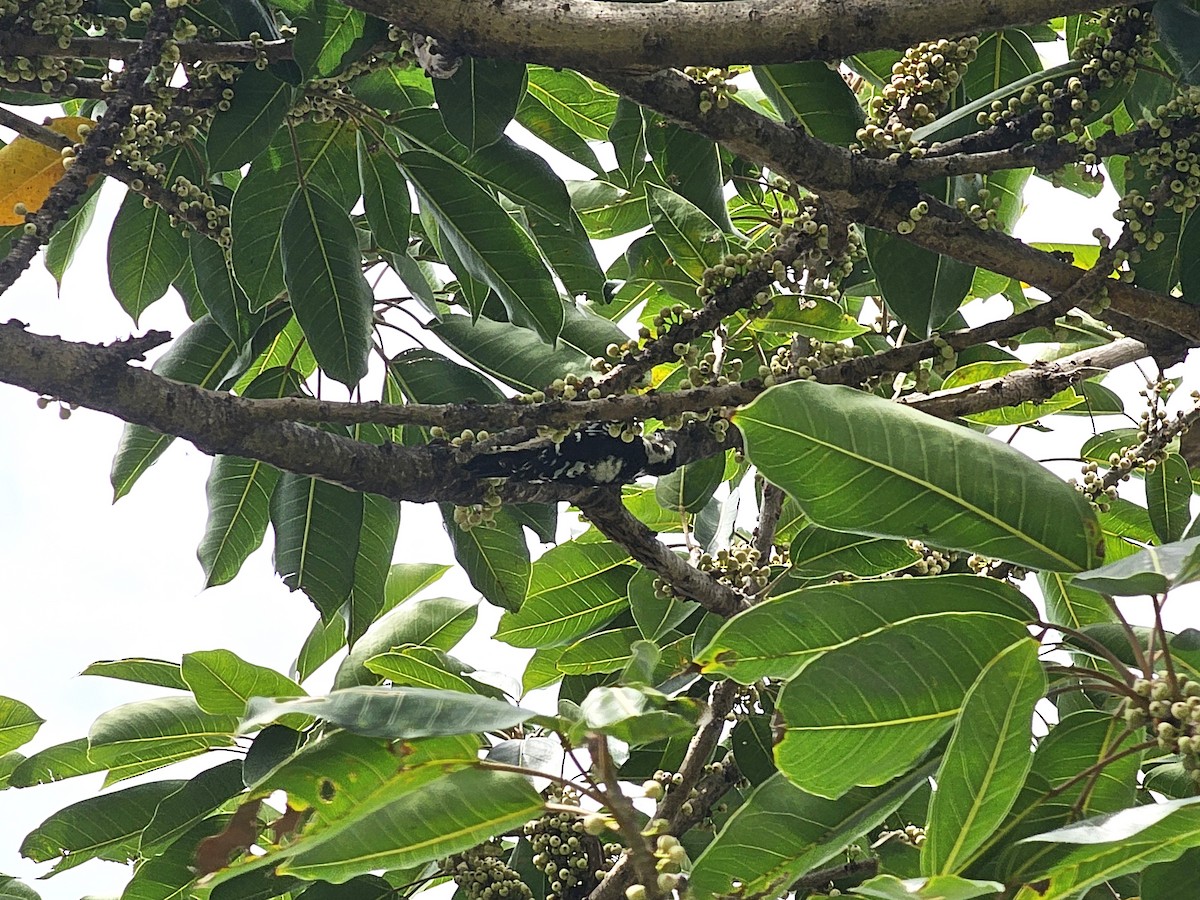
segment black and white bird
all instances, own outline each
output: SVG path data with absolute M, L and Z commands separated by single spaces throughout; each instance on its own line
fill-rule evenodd
M 562 482 L 597 486 L 629 483 L 641 475 L 666 474 L 674 469 L 675 444 L 657 434 L 647 437 L 636 435 L 631 441 L 612 435 L 606 423 L 586 423 L 558 442 L 543 437 L 501 447 L 475 456 L 466 463 L 466 468 L 477 477 L 515 478 L 530 483 Z

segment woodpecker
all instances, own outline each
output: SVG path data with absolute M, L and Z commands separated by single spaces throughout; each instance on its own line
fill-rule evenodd
M 674 470 L 675 443 L 656 434 L 648 438 L 636 434 L 631 441 L 611 434 L 607 423 L 585 423 L 558 442 L 543 437 L 501 447 L 475 456 L 466 463 L 466 468 L 477 477 L 515 478 L 530 483 L 563 482 L 595 486 L 628 483 L 640 476 L 665 474 Z

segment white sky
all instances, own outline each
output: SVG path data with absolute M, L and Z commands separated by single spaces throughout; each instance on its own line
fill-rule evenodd
M 76 674 L 94 660 L 148 655 L 176 661 L 186 652 L 225 647 L 251 661 L 286 671 L 317 615 L 303 594 L 290 594 L 271 571 L 270 536 L 232 584 L 201 593 L 202 575 L 194 554 L 207 516 L 203 490 L 210 459 L 179 440 L 116 506 L 107 475 L 122 423 L 108 416 L 82 409 L 60 422 L 55 406 L 39 411 L 33 394 L 0 384 L 0 596 L 8 639 L 0 661 L 0 694 L 26 701 L 47 721 L 25 753 L 84 735 L 95 716 L 121 702 L 163 695 L 162 689 Z M 94 342 L 107 341 L 158 327 L 179 333 L 188 322 L 173 294 L 150 308 L 135 329 L 109 292 L 105 263 L 105 237 L 121 189 L 109 183 L 89 239 L 65 279 L 61 296 L 39 260 L 0 300 L 0 319 L 19 318 L 35 332 Z M 98 791 L 102 777 L 96 774 L 36 788 L 0 792 L 0 872 L 28 879 L 46 900 L 74 900 L 87 894 L 117 896 L 129 873 L 123 866 L 93 861 L 43 882 L 32 881 L 48 867 L 33 865 L 16 854 L 21 838 L 51 812 Z M 1090 242 L 1092 227 L 1113 228 L 1111 190 L 1092 202 L 1033 180 L 1026 194 L 1030 210 L 1017 229 L 1023 239 Z M 396 561 L 453 561 L 437 515 L 405 503 Z M 1081 417 L 1050 438 L 1023 431 L 1017 445 L 1034 456 L 1073 455 L 1091 425 Z M 452 573 L 425 593 L 432 595 L 473 593 L 460 573 Z M 1200 623 L 1200 618 L 1177 605 L 1174 628 Z M 328 669 L 309 682 L 310 691 L 327 687 Z M 514 652 L 503 657 L 511 667 L 525 655 Z M 1073 466 L 1055 468 L 1068 477 Z

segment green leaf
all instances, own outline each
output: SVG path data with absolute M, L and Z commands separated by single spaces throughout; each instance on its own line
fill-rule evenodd
M 1025 401 L 997 409 L 965 416 L 969 421 L 991 426 L 1000 426 L 1028 424 L 1048 415 L 1077 406 L 1084 402 L 1084 397 L 1071 386 L 1042 401 Z M 1021 361 L 980 361 L 961 366 L 946 376 L 939 390 L 951 390 L 1003 377 L 1013 372 L 1025 370 L 1029 367 Z
M 205 533 L 196 552 L 205 574 L 205 588 L 230 582 L 247 558 L 261 544 L 269 518 L 269 500 L 279 478 L 279 470 L 257 460 L 221 455 L 214 458 L 206 487 L 209 511 Z
M 362 272 L 356 233 L 349 217 L 335 200 L 316 186 L 300 185 L 284 213 L 280 238 L 284 280 L 296 316 L 323 371 L 351 389 L 365 376 L 371 344 L 373 293 Z
M 103 771 L 105 767 L 89 759 L 87 755 L 87 738 L 80 738 L 44 748 L 19 762 L 8 777 L 7 786 L 20 788 L 55 782 L 80 775 Z
M 424 647 L 405 646 L 398 649 L 372 657 L 365 662 L 366 669 L 400 687 L 412 687 L 477 694 L 475 687 L 465 679 L 451 670 L 452 664 L 448 657 L 439 651 Z
M 928 875 L 948 875 L 961 872 L 1004 819 L 1016 801 L 1033 760 L 1031 723 L 1035 705 L 1045 696 L 1046 678 L 1038 658 L 1039 643 L 1031 637 L 1008 647 L 988 663 L 966 695 L 958 721 L 940 764 L 926 828 L 926 839 L 921 848 L 921 870 Z
M 531 94 L 526 93 L 518 107 L 516 121 L 532 134 L 552 148 L 599 175 L 604 173 L 605 169 L 586 140 L 577 133 L 553 112 Z
M 41 719 L 26 703 L 7 697 L 0 697 L 0 754 L 5 754 L 21 746 L 31 740 L 45 720 Z
M 901 570 L 912 565 L 921 555 L 904 541 L 878 538 L 846 532 L 834 531 L 816 526 L 809 526 L 802 529 L 791 543 L 789 554 L 791 573 L 800 578 L 825 578 L 847 572 L 862 577 L 871 577 Z
M 671 185 L 674 191 L 697 207 L 725 232 L 733 232 L 724 194 L 725 175 L 717 145 L 709 138 L 670 122 L 666 122 L 656 115 L 651 115 L 647 124 L 647 135 L 653 160 L 666 183 Z
M 64 274 L 74 259 L 75 253 L 87 232 L 94 217 L 101 181 L 96 181 L 66 220 L 54 232 L 47 245 L 44 260 L 47 269 L 55 279 L 60 292 Z
M 348 642 L 352 644 L 358 640 L 379 615 L 400 600 L 389 603 L 388 583 L 392 576 L 391 560 L 394 554 L 400 526 L 400 507 L 397 502 L 375 494 L 363 494 L 363 521 L 354 568 L 354 584 L 347 602 L 349 612 L 346 635 Z M 412 564 L 426 572 L 430 567 L 439 571 L 430 580 L 434 580 L 446 568 L 429 564 Z
M 617 95 L 599 83 L 591 81 L 573 71 L 530 64 L 528 68 L 527 90 L 529 95 L 582 138 L 589 141 L 606 141 L 617 110 Z
M 216 242 L 193 232 L 187 237 L 190 259 L 198 291 L 208 312 L 236 346 L 242 347 L 253 337 L 266 318 L 263 309 L 252 310 L 250 301 L 236 280 L 226 251 Z
M 943 613 L 902 621 L 838 646 L 816 659 L 784 686 L 775 708 L 784 721 L 783 739 L 775 746 L 776 763 L 789 780 L 808 791 L 834 799 L 856 785 L 879 785 L 908 770 L 954 724 L 968 690 L 980 671 L 1016 643 L 1027 639 L 1026 627 L 1015 619 L 990 613 Z M 828 766 L 828 759 L 839 759 L 839 766 Z
M 464 850 L 494 836 L 519 826 L 540 813 L 543 801 L 523 776 L 470 768 L 453 772 L 403 796 L 394 803 L 361 817 L 343 832 L 292 855 L 277 868 L 280 873 L 339 881 L 366 871 L 414 866 Z
M 140 784 L 106 794 L 90 797 L 65 807 L 52 814 L 23 839 L 20 853 L 38 863 L 58 859 L 50 873 L 58 873 L 91 859 L 100 859 L 126 863 L 136 858 L 140 834 L 152 818 L 159 803 L 180 789 L 186 782 L 178 779 Z
M 225 714 L 239 716 L 244 714 L 250 697 L 284 697 L 301 696 L 306 693 L 299 685 L 280 673 L 268 668 L 250 663 L 228 650 L 219 649 L 184 654 L 181 669 L 183 677 L 195 696 L 197 704 L 206 712 L 218 715 Z
M 632 645 L 642 637 L 637 627 L 615 629 L 592 634 L 566 647 L 556 663 L 559 671 L 565 674 L 578 675 L 620 671 L 633 656 Z
M 238 716 L 205 713 L 191 697 L 168 697 L 124 704 L 102 714 L 92 725 L 88 735 L 88 756 L 109 769 L 137 766 L 137 771 L 145 772 L 205 752 L 211 748 L 232 746 L 234 733 L 238 724 Z M 120 777 L 127 777 L 137 772 L 129 770 Z
M 585 354 L 562 338 L 555 347 L 547 344 L 533 330 L 481 317 L 472 322 L 469 316 L 446 315 L 441 322 L 431 325 L 431 330 L 452 349 L 484 372 L 525 393 L 543 389 L 554 381 L 570 374 L 581 376 L 594 373 L 591 368 L 592 354 Z
M 631 612 L 643 638 L 652 641 L 664 636 L 690 616 L 699 607 L 696 602 L 683 599 L 671 594 L 664 598 L 657 595 L 654 585 L 657 576 L 649 569 L 638 567 L 628 585 Z
M 1200 37 L 1200 13 L 1180 0 L 1160 0 L 1154 5 L 1153 14 L 1159 37 L 1163 44 L 1174 60 L 1176 69 L 1184 83 L 1190 85 L 1200 84 L 1200 53 L 1197 48 Z
M 581 297 L 596 303 L 605 303 L 605 276 L 582 222 L 573 210 L 568 209 L 565 223 L 556 222 L 535 213 L 529 215 L 529 224 L 540 251 L 562 281 L 570 297 L 574 299 Z M 567 319 L 564 323 L 564 333 L 569 322 L 572 306 L 566 305 Z
M 209 129 L 206 146 L 210 171 L 217 172 L 236 169 L 252 160 L 271 143 L 292 103 L 294 87 L 268 70 L 260 70 L 253 66 L 246 66 L 232 86 L 233 96 L 227 109 L 216 111 Z
M 396 65 L 374 67 L 349 81 L 349 89 L 356 98 L 381 111 L 398 112 L 415 107 L 428 107 L 434 104 L 434 96 L 430 80 L 418 66 L 396 64 Z
M 1147 473 L 1145 480 L 1148 512 L 1156 534 L 1164 544 L 1180 540 L 1184 535 L 1190 516 L 1190 503 L 1192 492 L 1192 481 L 1188 464 L 1182 456 L 1176 453 L 1167 453 L 1152 472 Z
M 366 216 L 376 243 L 380 248 L 400 254 L 407 253 L 412 214 L 411 200 L 406 182 L 388 149 L 361 130 L 357 137 L 358 163 Z
M 437 222 L 440 232 L 473 276 L 486 284 L 498 294 L 513 323 L 534 329 L 548 343 L 552 343 L 562 329 L 563 312 L 557 289 L 528 236 L 496 202 L 459 170 L 431 153 L 413 150 L 400 155 L 400 165 L 416 189 L 421 201 Z
M 525 63 L 516 61 L 467 56 L 451 78 L 432 79 L 439 111 L 448 131 L 459 141 L 473 151 L 498 141 L 515 114 L 525 88 Z
M 800 790 L 778 773 L 759 784 L 693 864 L 688 887 L 698 900 L 710 900 L 731 894 L 740 882 L 747 897 L 773 895 L 783 885 L 789 885 L 802 875 L 841 855 L 850 843 L 879 827 L 932 773 L 932 763 L 879 789 L 855 788 L 834 801 Z
M 182 677 L 180 664 L 149 658 L 124 658 L 126 659 L 93 662 L 79 674 L 111 678 L 181 690 L 189 689 Z
M 746 454 L 767 479 L 790 492 L 814 522 L 824 527 L 888 537 L 917 538 L 929 544 L 995 556 L 1033 568 L 1073 572 L 1091 567 L 1099 555 L 1100 530 L 1095 516 L 1077 491 L 1013 448 L 954 425 L 849 388 L 799 381 L 771 388 L 733 417 L 746 439 Z
M 234 759 L 220 764 L 191 777 L 180 789 L 161 802 L 140 837 L 139 850 L 144 857 L 151 856 L 150 851 L 160 849 L 180 838 L 217 808 L 240 793 L 244 789 L 241 759 Z
M 37 891 L 13 877 L 0 875 L 0 900 L 42 900 Z
M 613 118 L 607 132 L 607 138 L 613 146 L 619 169 L 623 176 L 626 186 L 632 186 L 641 178 L 647 167 L 648 150 L 645 118 L 640 106 L 627 98 L 619 98 Z
M 109 233 L 108 248 L 108 271 L 111 291 L 136 324 L 145 309 L 165 295 L 172 282 L 180 273 L 188 259 L 188 239 L 170 223 L 170 213 L 155 203 L 144 207 L 142 196 L 131 191 L 125 195 Z M 180 147 L 167 152 L 154 161 L 164 169 L 162 176 L 165 184 L 170 184 L 178 177 L 184 177 L 194 182 L 202 180 L 197 172 L 189 148 Z
M 1052 623 L 1061 624 L 1076 629 L 1095 623 L 1114 621 L 1114 613 L 1101 594 L 1077 586 L 1072 579 L 1059 573 L 1041 572 L 1037 577 L 1046 604 L 1047 620 Z
M 1026 840 L 1054 841 L 1080 845 L 1062 857 L 1037 882 L 1037 888 L 1026 885 L 1017 892 L 1014 900 L 1064 900 L 1126 873 L 1140 872 L 1150 865 L 1174 860 L 1187 850 L 1200 845 L 1200 810 L 1195 806 L 1200 797 L 1134 807 L 1071 825 Z
M 697 284 L 701 283 L 704 271 L 722 261 L 728 250 L 726 239 L 718 225 L 698 207 L 674 191 L 649 182 L 645 187 L 648 214 L 655 233 L 662 241 L 673 260 Z
M 491 604 L 511 612 L 520 609 L 525 599 L 531 571 L 528 546 L 521 526 L 505 508 L 497 510 L 492 523 L 464 529 L 454 522 L 452 504 L 440 504 L 444 525 L 456 559 L 465 571 L 473 587 Z
M 463 638 L 475 623 L 478 611 L 478 604 L 469 600 L 440 597 L 404 603 L 397 600 L 399 605 L 375 622 L 355 644 L 347 657 L 340 665 L 334 679 L 334 688 L 340 688 L 374 683 L 377 679 L 365 666 L 366 660 L 403 645 L 418 645 L 448 651 Z
M 539 647 L 568 642 L 578 638 L 617 615 L 628 606 L 627 587 L 631 573 L 628 552 L 612 542 L 586 543 L 574 541 L 558 545 L 533 563 L 527 596 L 519 611 L 505 613 L 500 619 L 495 638 L 516 647 Z
M 1180 270 L 1179 276 L 1183 300 L 1191 305 L 1200 305 L 1200 216 L 1190 215 L 1184 225 L 1179 242 Z
M 1008 617 L 1018 622 L 1035 622 L 1038 613 L 1030 600 L 1010 585 L 957 574 L 923 578 L 849 582 L 804 588 L 769 599 L 737 615 L 724 624 L 703 650 L 697 653 L 695 661 L 708 676 L 727 676 L 747 685 L 765 677 L 789 681 L 816 659 L 858 638 L 901 625 L 949 613 L 974 613 Z
M 469 734 L 510 728 L 527 720 L 537 714 L 502 701 L 458 692 L 405 687 L 358 686 L 336 690 L 325 696 L 290 699 L 252 698 L 241 727 L 243 733 L 259 729 L 285 715 L 298 714 L 313 716 L 358 735 L 401 740 L 413 740 L 425 737 Z
M 868 326 L 861 325 L 852 317 L 846 314 L 838 304 L 825 297 L 813 296 L 778 295 L 774 299 L 773 309 L 765 318 L 754 321 L 753 327 L 769 334 L 788 334 L 797 333 L 823 341 L 839 342 L 862 334 L 869 330 Z
M 205 316 L 193 324 L 177 338 L 151 368 L 155 374 L 172 380 L 214 389 L 225 379 L 237 356 L 237 348 L 211 317 Z M 139 478 L 161 455 L 174 439 L 144 426 L 125 424 L 113 461 L 110 478 L 114 491 L 114 502 L 128 493 Z
M 285 290 L 281 242 L 282 220 L 301 181 L 311 188 L 318 188 L 334 198 L 346 212 L 354 205 L 360 193 L 354 127 L 339 123 L 302 123 L 280 129 L 267 148 L 257 156 L 235 191 L 230 224 L 233 233 L 232 262 L 239 283 L 255 308 L 268 304 Z M 357 237 L 349 245 L 357 247 Z
M 969 292 L 974 274 L 974 267 L 912 244 L 896 234 L 867 228 L 866 244 L 868 256 L 878 287 L 890 310 L 921 339 L 942 326 L 957 309 Z
M 318 608 L 324 620 L 330 620 L 346 600 L 354 584 L 354 570 L 363 515 L 363 495 L 327 481 L 283 472 L 271 497 L 270 516 L 275 538 L 274 567 L 290 590 L 302 590 Z
M 591 690 L 583 700 L 580 707 L 582 715 L 581 729 L 610 735 L 633 746 L 643 746 L 671 738 L 681 738 L 693 732 L 698 708 L 688 700 L 668 701 L 657 691 L 629 686 L 600 686 Z
M 601 239 L 619 236 L 649 225 L 649 216 L 643 187 L 633 191 L 624 190 L 601 178 L 587 181 L 568 181 L 567 185 L 573 207 L 591 238 Z
M 361 44 L 369 20 L 364 12 L 333 0 L 313 0 L 309 14 L 298 19 L 294 50 L 294 58 L 306 78 L 329 76 L 344 70 L 346 62 L 354 60 L 356 44 Z
M 806 61 L 795 63 L 751 67 L 756 81 L 785 120 L 796 122 L 814 137 L 841 146 L 847 146 L 856 140 L 856 133 L 864 120 L 863 112 L 853 92 L 839 73 L 823 61 Z
M 1115 562 L 1076 576 L 1073 582 L 1078 586 L 1104 594 L 1120 596 L 1149 595 L 1164 593 L 1179 585 L 1190 583 L 1200 577 L 1200 536 L 1158 547 L 1148 547 Z
M 980 41 L 976 58 L 968 67 L 963 79 L 967 100 L 974 100 L 998 90 L 1011 83 L 1042 71 L 1043 67 L 1032 41 L 1024 31 L 1017 29 L 1007 29 L 985 35 Z

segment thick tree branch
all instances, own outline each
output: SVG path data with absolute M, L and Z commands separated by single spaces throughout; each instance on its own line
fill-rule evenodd
M 722 2 L 629 3 L 601 0 L 347 0 L 347 4 L 390 22 L 443 39 L 467 55 L 516 59 L 558 67 L 614 71 L 648 71 L 699 64 L 772 63 L 811 59 L 831 60 L 873 49 L 903 48 L 929 38 L 945 37 L 1044 21 L 1053 16 L 1090 11 L 1092 6 L 1080 0 L 939 0 L 933 32 L 928 7 L 903 0 L 726 0 Z
M 703 114 L 699 112 L 700 86 L 677 72 L 662 72 L 646 77 L 604 75 L 604 80 L 618 92 L 728 147 L 733 152 L 814 191 L 841 216 L 891 232 L 920 198 L 930 202 L 931 212 L 905 239 L 926 249 L 1021 280 L 1053 295 L 1062 293 L 1084 275 L 1080 269 L 998 231 L 982 231 L 955 210 L 920 194 L 912 187 L 889 190 L 897 180 L 896 169 L 905 164 L 870 159 L 813 138 L 799 128 L 788 127 L 737 103 Z M 1119 281 L 1106 284 L 1114 312 L 1125 315 L 1130 322 L 1145 321 L 1183 337 L 1191 344 L 1200 346 L 1200 308 Z

